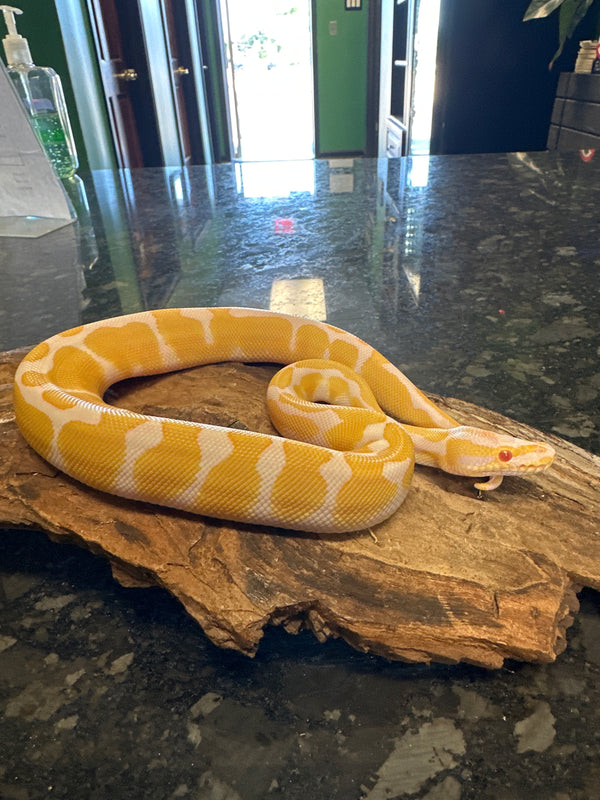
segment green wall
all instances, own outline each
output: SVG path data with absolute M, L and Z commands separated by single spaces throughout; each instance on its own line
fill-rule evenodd
M 317 155 L 344 153 L 364 153 L 366 149 L 367 125 L 367 65 L 369 0 L 363 0 L 362 9 L 349 11 L 344 9 L 344 0 L 313 0 L 313 37 L 315 70 L 316 132 Z M 337 22 L 337 35 L 330 35 L 330 25 L 332 21 Z

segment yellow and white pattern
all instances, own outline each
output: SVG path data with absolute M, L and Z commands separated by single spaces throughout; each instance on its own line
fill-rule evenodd
M 415 460 L 457 474 L 491 478 L 478 488 L 495 489 L 505 475 L 546 469 L 555 457 L 552 447 L 460 425 L 423 395 L 400 371 L 364 341 L 331 325 L 274 312 L 241 308 L 192 308 L 149 311 L 96 322 L 58 334 L 35 347 L 20 364 L 15 377 L 15 409 L 18 426 L 28 443 L 50 463 L 89 486 L 120 496 L 173 507 L 223 519 L 318 532 L 356 531 L 375 525 L 390 516 L 402 502 L 410 485 Z M 164 373 L 203 364 L 227 361 L 272 362 L 287 365 L 274 377 L 268 391 L 269 412 L 282 437 L 138 414 L 108 405 L 102 398 L 110 385 L 125 378 Z

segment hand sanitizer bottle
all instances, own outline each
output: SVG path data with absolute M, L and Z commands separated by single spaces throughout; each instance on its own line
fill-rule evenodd
M 34 66 L 27 40 L 16 31 L 15 14 L 23 14 L 20 9 L 5 5 L 0 5 L 0 10 L 3 14 L 8 32 L 3 41 L 8 67 L 8 72 L 25 107 L 29 114 L 32 126 L 59 178 L 71 178 L 78 166 L 78 159 L 60 78 L 52 68 Z

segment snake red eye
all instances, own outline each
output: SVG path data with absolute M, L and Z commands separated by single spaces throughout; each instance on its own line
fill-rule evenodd
M 512 451 L 508 450 L 503 450 L 499 451 L 498 456 L 499 460 L 503 462 L 507 462 L 511 460 L 513 457 Z

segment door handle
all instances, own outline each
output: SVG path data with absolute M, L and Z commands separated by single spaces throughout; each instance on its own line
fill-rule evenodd
M 190 71 L 190 69 L 186 67 L 182 66 L 178 66 L 174 71 L 174 73 L 180 76 L 185 76 L 189 75 Z
M 115 78 L 121 80 L 128 82 L 136 81 L 138 78 L 138 74 L 135 69 L 129 68 L 113 74 Z

